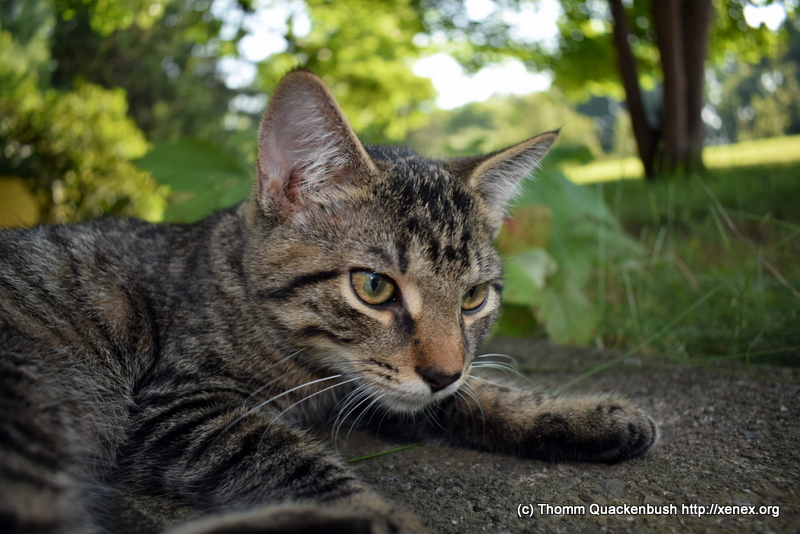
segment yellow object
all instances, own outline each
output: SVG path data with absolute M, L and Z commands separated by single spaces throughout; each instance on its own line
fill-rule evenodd
M 36 225 L 40 220 L 40 207 L 34 196 L 21 179 L 14 177 L 0 177 L 0 228 L 4 228 Z

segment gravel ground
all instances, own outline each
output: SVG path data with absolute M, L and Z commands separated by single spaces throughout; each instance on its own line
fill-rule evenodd
M 569 388 L 569 392 L 615 392 L 628 396 L 656 418 L 662 440 L 650 454 L 620 464 L 548 463 L 443 447 L 430 444 L 354 463 L 353 468 L 382 494 L 416 512 L 434 532 L 753 532 L 800 533 L 800 368 L 746 368 L 730 364 L 712 365 L 677 365 L 638 356 L 592 376 Z M 497 340 L 487 350 L 514 355 L 534 384 L 552 389 L 617 356 L 611 352 L 563 347 L 525 340 Z M 117 516 L 122 531 L 143 532 L 155 530 L 154 517 L 180 513 L 142 498 L 124 500 Z M 394 448 L 403 444 L 353 432 L 341 452 L 345 459 Z

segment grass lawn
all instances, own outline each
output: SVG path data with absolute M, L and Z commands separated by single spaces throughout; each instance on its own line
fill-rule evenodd
M 736 359 L 753 364 L 770 363 L 800 365 L 800 136 L 710 148 L 704 155 L 708 168 L 706 175 L 678 177 L 648 183 L 643 180 L 589 181 L 621 221 L 626 231 L 637 239 L 647 252 L 644 256 L 617 267 L 604 266 L 597 275 L 595 295 L 601 318 L 600 338 L 606 346 L 630 347 L 646 341 L 648 347 L 676 359 L 696 361 L 700 358 Z M 606 162 L 589 165 L 584 176 L 600 176 L 600 170 L 625 169 L 628 162 Z

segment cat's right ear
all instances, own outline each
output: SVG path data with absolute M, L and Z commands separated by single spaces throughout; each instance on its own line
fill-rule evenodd
M 492 232 L 497 236 L 509 203 L 520 191 L 523 180 L 532 174 L 557 138 L 558 131 L 544 133 L 502 150 L 483 156 L 453 160 L 454 167 L 461 175 L 465 174 L 467 182 L 481 197 L 488 210 L 488 216 Z
M 263 208 L 285 220 L 300 219 L 305 211 L 315 205 L 334 205 L 342 195 L 343 189 L 375 173 L 375 166 L 345 118 L 334 97 L 321 79 L 307 71 L 294 71 L 285 76 L 272 94 L 260 128 L 257 167 L 257 200 Z

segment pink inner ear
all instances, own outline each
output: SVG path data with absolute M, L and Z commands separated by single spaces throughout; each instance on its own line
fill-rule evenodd
M 329 201 L 334 190 L 345 183 L 362 178 L 362 174 L 371 172 L 374 166 L 355 135 L 349 127 L 336 102 L 321 80 L 307 72 L 297 71 L 286 76 L 273 94 L 261 127 L 258 158 L 259 200 L 262 205 L 289 215 L 298 213 L 310 206 L 309 202 L 322 203 Z
M 295 204 L 299 204 L 302 200 L 302 195 L 303 179 L 301 173 L 291 173 L 287 180 L 287 185 L 284 189 L 285 194 L 289 202 Z
M 269 198 L 262 196 L 262 200 L 280 201 L 283 208 L 293 206 L 292 213 L 297 212 L 303 201 L 303 188 L 308 178 L 307 173 L 303 171 L 302 166 L 305 158 L 314 156 L 307 154 L 312 151 L 295 148 L 300 143 L 292 136 L 292 132 L 287 132 L 287 138 L 280 141 L 271 136 L 262 143 L 262 151 L 259 156 L 260 170 L 259 175 L 261 195 L 267 194 Z M 290 160 L 287 155 L 296 157 L 294 161 Z

